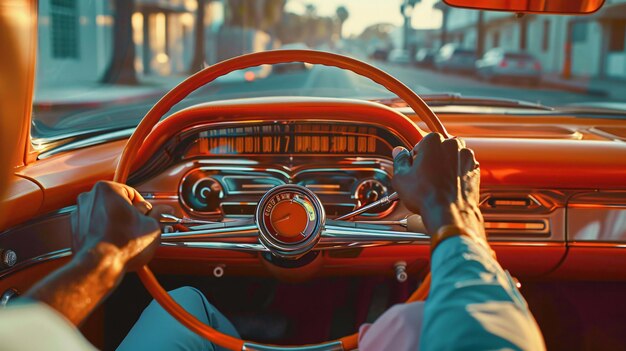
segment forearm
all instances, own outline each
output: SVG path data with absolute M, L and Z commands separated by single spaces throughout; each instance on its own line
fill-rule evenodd
M 73 325 L 79 325 L 98 305 L 120 281 L 124 271 L 123 265 L 116 254 L 113 248 L 100 245 L 99 247 L 89 252 L 75 256 L 70 262 L 31 288 L 24 296 L 28 298 L 44 302 L 66 317 Z
M 470 238 L 456 236 L 442 241 L 434 251 L 431 264 L 432 276 L 430 296 L 426 303 L 421 350 L 462 349 L 520 349 L 537 350 L 545 348 L 540 331 L 526 303 L 508 274 L 504 272 L 490 253 Z

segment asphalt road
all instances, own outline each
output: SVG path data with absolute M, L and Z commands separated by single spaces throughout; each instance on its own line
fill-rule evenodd
M 209 101 L 238 98 L 264 96 L 303 96 L 346 97 L 368 99 L 377 99 L 394 97 L 386 89 L 365 78 L 350 72 L 331 67 L 317 65 L 305 70 L 295 70 L 284 73 L 271 73 L 265 77 L 246 82 L 243 78 L 212 83 L 191 95 L 176 107 L 172 112 L 190 105 Z M 552 106 L 559 106 L 575 103 L 594 102 L 608 100 L 601 96 L 582 94 L 547 88 L 540 85 L 535 87 L 527 85 L 523 82 L 492 83 L 480 81 L 470 76 L 442 73 L 431 70 L 376 61 L 376 65 L 397 78 L 420 94 L 459 93 L 465 96 L 473 96 L 522 100 Z M 99 128 L 120 128 L 135 125 L 158 99 L 156 96 L 145 100 L 131 103 L 107 103 L 99 107 L 59 108 L 52 106 L 34 111 L 37 118 L 44 124 L 37 124 L 33 130 L 34 136 L 49 136 L 82 129 Z
M 314 66 L 310 69 L 295 71 L 280 74 L 272 73 L 267 77 L 248 83 L 215 84 L 198 93 L 198 97 L 202 95 L 210 100 L 243 96 L 291 95 L 368 98 L 373 99 L 393 96 L 383 88 L 368 80 L 353 73 L 335 68 L 322 66 Z M 378 67 L 389 73 L 420 94 L 459 93 L 465 96 L 475 96 L 493 98 L 504 98 L 520 100 L 552 106 L 558 106 L 574 103 L 605 101 L 606 97 L 571 92 L 549 88 L 544 86 L 531 86 L 523 81 L 511 81 L 492 83 L 479 80 L 469 75 L 447 74 L 428 69 L 382 62 L 376 62 Z

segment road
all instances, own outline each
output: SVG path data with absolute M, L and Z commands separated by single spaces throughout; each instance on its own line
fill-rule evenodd
M 365 78 L 350 72 L 331 67 L 317 65 L 309 69 L 292 71 L 285 73 L 271 73 L 267 76 L 248 82 L 243 79 L 217 82 L 212 83 L 192 94 L 172 111 L 195 104 L 215 100 L 263 96 L 305 96 L 346 97 L 366 99 L 377 99 L 394 97 L 386 89 Z M 380 62 L 375 62 L 377 66 L 400 80 L 419 94 L 452 93 L 459 93 L 465 96 L 473 96 L 514 99 L 543 104 L 549 106 L 559 106 L 571 103 L 597 102 L 608 100 L 602 96 L 582 94 L 547 88 L 542 86 L 532 87 L 519 82 L 497 83 L 497 84 L 480 81 L 470 76 L 442 73 L 426 69 Z M 112 126 L 119 128 L 135 125 L 157 100 L 157 96 L 137 102 L 104 103 L 99 107 L 68 107 L 56 108 L 52 105 L 45 108 L 35 110 L 36 119 L 44 124 L 38 123 L 33 130 L 34 136 L 49 136 L 77 130 Z
M 481 81 L 471 76 L 455 74 L 447 74 L 427 69 L 380 62 L 376 62 L 377 66 L 400 80 L 419 94 L 454 93 L 459 93 L 465 96 L 476 96 L 494 98 L 504 98 L 520 100 L 552 106 L 559 106 L 573 103 L 606 101 L 606 97 L 564 91 L 540 86 L 530 86 L 524 82 L 513 81 L 493 83 Z M 231 98 L 237 96 L 298 95 L 304 95 L 338 97 L 353 97 L 374 99 L 384 97 L 392 97 L 389 92 L 369 80 L 347 71 L 318 65 L 308 70 L 295 71 L 281 74 L 271 74 L 267 77 L 247 84 L 215 85 L 207 88 L 200 94 L 222 98 Z

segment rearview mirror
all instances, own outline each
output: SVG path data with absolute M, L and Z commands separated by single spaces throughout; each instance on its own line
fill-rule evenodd
M 563 14 L 588 14 L 597 11 L 603 4 L 605 0 L 442 0 L 449 6 L 481 10 L 504 11 L 526 13 L 540 13 Z

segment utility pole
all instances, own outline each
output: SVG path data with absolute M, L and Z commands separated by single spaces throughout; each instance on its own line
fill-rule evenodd
M 438 9 L 442 12 L 442 23 L 440 36 L 441 38 L 441 46 L 445 45 L 447 42 L 447 24 L 449 12 L 450 8 L 444 3 L 442 1 L 438 1 L 433 7 L 433 8 Z
M 408 52 L 409 49 L 409 43 L 411 28 L 411 18 L 414 7 L 415 1 L 406 0 L 400 7 L 400 10 L 402 14 L 404 19 L 403 34 L 403 49 Z

